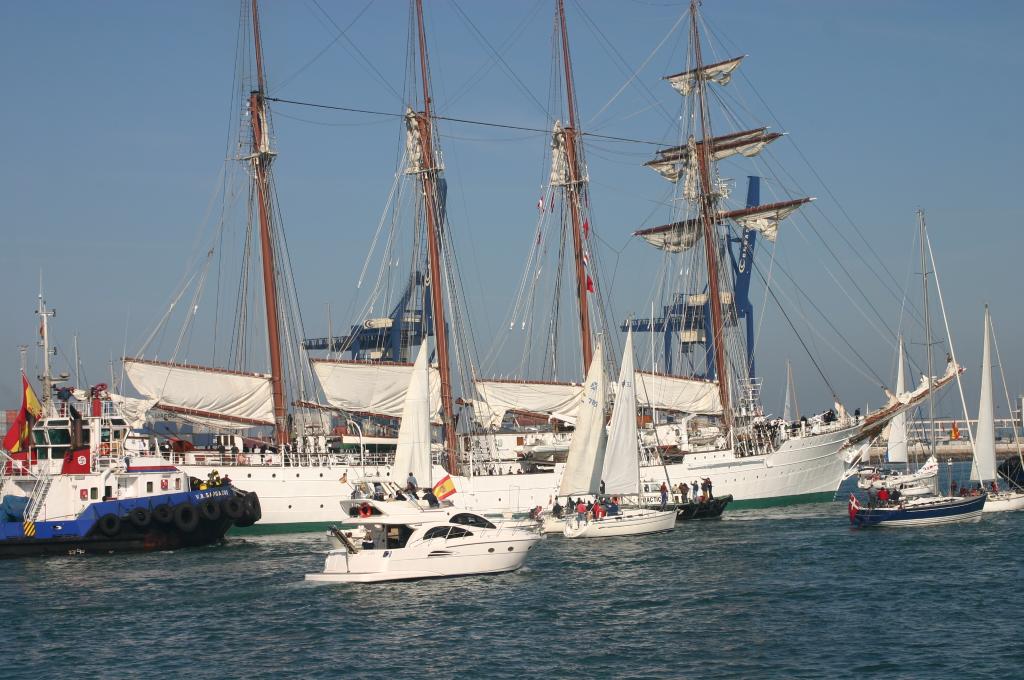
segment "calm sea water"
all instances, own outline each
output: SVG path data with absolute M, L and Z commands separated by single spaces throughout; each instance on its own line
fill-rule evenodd
M 842 502 L 775 509 L 727 512 L 723 520 L 680 524 L 670 535 L 600 541 L 544 540 L 521 571 L 509 575 L 361 586 L 313 585 L 302 582 L 303 573 L 321 570 L 327 540 L 319 534 L 248 537 L 218 547 L 151 554 L 0 561 L 0 612 L 5 653 L 0 672 L 3 678 L 78 677 L 539 677 L 564 678 L 617 677 L 829 677 L 962 678 L 1019 677 L 1023 660 L 1018 588 L 1023 574 L 1020 538 L 1024 513 L 988 514 L 980 523 L 910 530 L 850 530 Z

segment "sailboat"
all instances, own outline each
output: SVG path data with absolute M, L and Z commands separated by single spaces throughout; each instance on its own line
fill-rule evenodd
M 986 503 L 986 493 L 966 497 L 944 496 L 936 485 L 930 492 L 904 498 L 897 487 L 890 495 L 890 489 L 884 485 L 876 497 L 871 493 L 866 503 L 851 492 L 848 502 L 848 513 L 851 524 L 856 528 L 877 527 L 909 527 L 975 521 L 979 520 Z M 929 295 L 929 278 L 933 276 L 949 345 L 949 364 L 955 365 L 955 352 L 949 328 L 934 258 L 928 237 L 923 209 L 917 211 L 918 220 L 923 297 L 923 308 L 926 355 L 926 370 L 930 372 L 933 361 L 933 350 Z M 935 458 L 934 407 L 934 386 L 927 380 L 926 389 L 929 422 L 933 425 L 930 438 L 931 458 Z M 955 372 L 962 402 L 966 409 L 960 377 L 962 370 Z
M 998 491 L 998 481 L 995 442 L 995 428 L 992 383 L 991 340 L 992 328 L 989 306 L 985 304 L 983 354 L 977 428 L 973 444 L 973 461 L 971 477 L 983 485 L 987 482 L 991 482 L 992 488 L 984 507 L 984 512 L 1002 512 L 1024 509 L 1024 492 L 1020 489 Z M 1020 452 L 1018 440 L 1018 456 Z
M 580 406 L 576 435 L 571 444 L 559 493 L 560 496 L 593 496 L 599 493 L 612 496 L 609 507 L 616 509 L 604 515 L 581 518 L 570 513 L 564 523 L 563 534 L 568 538 L 586 538 L 639 535 L 669 531 L 675 526 L 676 509 L 656 510 L 639 507 L 621 507 L 619 501 L 629 496 L 635 497 L 639 506 L 641 497 L 639 442 L 636 421 L 637 406 L 632 335 L 628 333 L 620 369 L 617 392 L 610 422 L 606 435 L 604 409 L 606 384 L 600 343 L 595 351 Z
M 877 491 L 882 488 L 899 489 L 904 496 L 930 494 L 935 486 L 939 468 L 938 460 L 934 455 L 930 456 L 920 468 L 913 472 L 909 470 L 909 454 L 907 436 L 907 413 L 901 413 L 892 419 L 887 429 L 887 462 L 893 464 L 902 464 L 905 468 L 901 470 L 863 464 L 857 471 L 857 487 L 864 490 L 873 489 Z M 896 390 L 897 394 L 905 392 L 904 343 L 902 335 L 898 338 L 898 352 Z

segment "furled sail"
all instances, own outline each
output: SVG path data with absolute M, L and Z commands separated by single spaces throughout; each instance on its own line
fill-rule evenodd
M 569 184 L 569 178 L 568 157 L 566 147 L 565 132 L 560 121 L 556 120 L 553 127 L 551 145 L 552 159 L 552 163 L 549 182 L 551 186 L 565 186 Z
M 672 87 L 682 95 L 687 96 L 693 91 L 698 78 L 708 82 L 714 82 L 721 85 L 727 84 L 731 79 L 732 72 L 737 68 L 744 57 L 743 56 L 704 66 L 700 69 L 693 69 L 665 77 Z
M 274 417 L 271 379 L 269 375 L 150 360 L 126 358 L 124 362 L 125 372 L 135 389 L 149 399 L 157 400 L 153 407 L 223 427 L 230 426 L 241 428 L 274 424 Z
M 719 212 L 715 221 L 720 222 L 731 218 L 745 228 L 760 231 L 770 242 L 777 238 L 778 223 L 812 198 L 801 198 L 792 200 L 767 204 L 736 210 Z M 640 236 L 653 245 L 669 252 L 680 252 L 693 246 L 700 237 L 700 220 L 690 219 L 634 232 L 634 236 Z
M 424 163 L 422 143 L 418 117 L 411 107 L 407 107 L 404 117 L 406 125 L 406 151 L 407 163 L 406 174 L 415 174 L 423 172 L 425 168 Z
M 581 384 L 534 381 L 476 380 L 475 385 L 482 403 L 475 411 L 486 420 L 485 425 L 489 427 L 499 427 L 507 411 L 514 410 L 542 414 L 569 423 L 575 422 L 579 401 L 583 388 Z
M 333 407 L 350 412 L 369 413 L 391 417 L 400 417 L 414 365 L 403 363 L 377 363 L 320 359 L 313 359 L 313 368 L 329 404 Z M 440 407 L 440 377 L 436 367 L 429 366 L 430 402 L 432 406 L 431 419 L 436 420 Z
M 632 494 L 639 493 L 639 466 L 637 420 L 637 402 L 634 369 L 632 329 L 627 335 L 617 386 L 617 392 L 608 431 L 608 436 L 601 480 L 605 483 L 605 493 L 616 494 Z
M 974 463 L 976 474 L 972 474 L 972 479 L 983 481 L 996 479 L 996 461 L 993 394 L 992 387 L 992 368 L 990 348 L 990 320 L 988 307 L 986 305 L 983 353 L 981 371 L 981 386 L 975 442 Z
M 781 137 L 782 133 L 768 133 L 765 127 L 711 138 L 709 146 L 707 140 L 695 141 L 691 139 L 687 145 L 668 148 L 657 152 L 656 158 L 644 164 L 653 169 L 667 179 L 674 182 L 678 180 L 686 170 L 692 167 L 699 151 L 703 152 L 705 145 L 711 149 L 710 160 L 722 160 L 738 154 L 747 157 L 757 156 L 769 143 Z
M 709 381 L 683 377 L 637 371 L 637 398 L 642 405 L 662 410 L 693 414 L 712 415 L 720 415 L 722 411 L 717 381 Z
M 606 440 L 605 420 L 606 392 L 606 379 L 604 374 L 602 345 L 599 343 L 593 354 L 582 393 L 577 396 L 578 412 L 575 432 L 570 444 L 559 491 L 560 496 L 598 493 L 604 461 Z
M 427 373 L 427 354 L 426 343 L 422 343 L 420 347 L 407 384 L 401 414 L 401 424 L 399 430 L 394 463 L 389 474 L 389 480 L 404 487 L 410 471 L 420 486 L 433 486 L 431 471 L 431 454 L 430 397 Z
M 898 463 L 905 463 L 909 461 L 906 428 L 906 412 L 895 415 L 888 427 L 888 450 L 887 457 L 889 462 Z M 905 378 L 903 342 L 902 335 L 899 339 L 898 349 L 899 353 L 898 360 L 896 387 L 897 394 L 902 394 L 906 391 Z
M 770 241 L 775 241 L 778 229 L 778 223 L 789 215 L 802 205 L 814 199 L 808 198 L 802 198 L 793 200 L 762 205 L 744 209 L 727 212 L 721 215 L 721 219 L 732 219 L 745 228 L 759 231 Z

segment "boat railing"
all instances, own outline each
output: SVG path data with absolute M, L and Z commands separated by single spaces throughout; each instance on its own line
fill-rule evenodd
M 175 465 L 211 465 L 227 468 L 245 466 L 270 467 L 326 467 L 330 468 L 361 465 L 381 467 L 393 465 L 394 454 L 347 452 L 342 453 L 332 452 L 301 453 L 297 452 L 274 453 L 270 452 L 238 452 L 197 449 L 185 452 L 166 452 L 162 455 Z

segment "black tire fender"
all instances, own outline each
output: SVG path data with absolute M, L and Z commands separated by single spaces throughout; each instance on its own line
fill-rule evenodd
M 174 520 L 174 510 L 169 504 L 163 503 L 153 508 L 152 513 L 152 519 L 157 522 L 163 524 L 171 524 Z
M 227 517 L 233 520 L 237 520 L 242 518 L 246 511 L 245 505 L 239 497 L 235 496 L 232 496 L 225 499 L 221 505 L 223 512 Z
M 113 536 L 119 533 L 121 528 L 121 520 L 116 514 L 108 513 L 100 518 L 97 523 L 97 526 L 100 532 L 107 536 Z
M 201 502 L 199 506 L 199 513 L 204 520 L 211 521 L 216 521 L 220 519 L 221 515 L 221 507 L 219 503 L 213 499 L 206 499 Z
M 128 517 L 130 523 L 137 528 L 142 529 L 147 528 L 150 524 L 152 520 L 152 513 L 147 507 L 136 507 L 129 512 Z
M 180 530 L 187 533 L 194 531 L 197 527 L 199 522 L 199 513 L 194 505 L 187 503 L 182 503 L 175 508 L 174 513 L 174 522 L 176 527 Z

